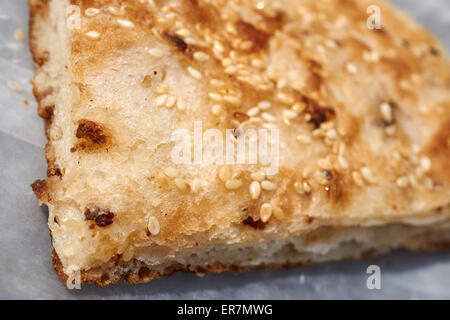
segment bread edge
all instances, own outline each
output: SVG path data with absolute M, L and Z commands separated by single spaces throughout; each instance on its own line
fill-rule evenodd
M 123 279 L 128 283 L 132 284 L 147 283 L 153 280 L 179 272 L 203 274 L 212 273 L 219 273 L 227 271 L 232 271 L 236 273 L 240 273 L 251 270 L 280 269 L 289 269 L 314 264 L 314 261 L 298 262 L 294 263 L 290 262 L 282 263 L 252 265 L 226 264 L 217 263 L 207 267 L 183 265 L 179 264 L 168 266 L 162 271 L 156 271 L 144 266 L 140 267 L 138 272 L 135 270 L 130 270 L 125 273 L 119 271 L 118 256 L 116 267 L 104 270 L 101 274 L 109 276 L 96 276 L 95 270 L 81 271 L 80 278 L 82 284 L 94 284 L 100 287 L 104 287 L 118 283 Z M 28 0 L 29 8 L 29 45 L 35 66 L 38 68 L 46 62 L 47 58 L 45 55 L 41 55 L 36 45 L 36 39 L 34 31 L 34 24 L 41 13 L 46 14 L 45 10 L 48 10 L 49 0 Z M 401 246 L 410 250 L 417 251 L 450 249 L 450 241 L 441 241 L 424 237 L 424 238 L 409 245 L 408 243 Z M 46 136 L 49 141 L 49 131 L 53 121 L 52 109 L 41 104 L 45 96 L 39 93 L 35 83 L 32 80 L 33 92 L 38 104 L 38 113 L 46 122 Z M 66 285 L 69 277 L 63 270 L 62 264 L 54 248 L 52 254 L 52 265 L 61 281 Z M 344 257 L 340 260 L 351 259 L 372 259 L 384 253 L 384 252 L 371 251 L 360 254 Z M 46 144 L 46 155 L 48 168 L 52 168 L 52 161 L 48 156 L 49 143 Z M 122 265 L 132 265 L 133 260 Z M 147 270 L 141 274 L 140 269 Z

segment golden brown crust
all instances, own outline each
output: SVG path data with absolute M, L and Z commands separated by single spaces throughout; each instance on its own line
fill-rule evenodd
M 46 86 L 39 76 L 50 65 L 58 65 L 40 42 L 43 36 L 41 24 L 50 20 L 48 12 L 51 1 L 30 0 L 30 47 L 38 68 L 33 85 L 41 116 L 47 119 L 47 143 L 48 180 L 45 194 L 40 191 L 39 199 L 50 206 L 50 227 L 54 233 L 54 245 L 66 271 L 80 264 L 90 282 L 106 283 L 118 281 L 122 275 L 114 270 L 105 280 L 96 280 L 95 271 L 123 255 L 155 258 L 144 249 L 167 258 L 177 253 L 231 242 L 236 239 L 245 244 L 311 233 L 323 227 L 381 225 L 431 219 L 447 220 L 449 210 L 439 216 L 435 208 L 448 207 L 450 198 L 449 145 L 450 68 L 442 48 L 431 35 L 381 1 L 384 25 L 382 31 L 368 30 L 360 19 L 370 1 L 323 2 L 282 0 L 280 7 L 271 2 L 261 9 L 256 1 L 186 0 L 135 2 L 108 0 L 70 0 L 71 4 L 80 5 L 82 14 L 82 29 L 67 32 L 67 46 L 62 50 L 68 55 L 63 75 L 69 84 L 62 88 Z M 193 120 L 202 120 L 205 128 L 235 128 L 234 137 L 239 140 L 240 128 L 248 126 L 277 126 L 282 134 L 280 173 L 265 180 L 266 187 L 256 199 L 250 198 L 249 189 L 259 166 L 231 166 L 232 174 L 243 186 L 237 190 L 228 190 L 226 184 L 218 179 L 220 166 L 176 168 L 180 176 L 173 177 L 165 173 L 169 166 L 170 129 L 192 127 Z M 92 228 L 82 215 L 92 205 L 114 213 L 114 222 L 102 228 Z M 144 280 L 182 269 L 200 270 L 201 266 L 189 267 L 175 264 L 164 271 L 142 271 Z M 261 208 L 270 204 L 273 214 L 268 221 L 262 223 Z M 246 267 L 223 263 L 206 269 L 211 271 Z M 99 12 L 91 17 L 84 13 L 87 8 L 98 8 Z M 256 116 L 250 111 L 261 104 L 271 108 L 260 107 Z M 200 191 L 193 192 L 195 181 L 199 181 Z M 153 223 L 154 234 L 148 230 L 149 218 Z M 136 281 L 136 274 L 128 274 L 129 281 Z M 52 223 L 58 217 L 61 224 Z
M 232 264 L 225 265 L 220 263 L 210 266 L 205 267 L 195 266 L 186 266 L 180 264 L 168 267 L 161 272 L 153 271 L 144 266 L 136 269 L 135 271 L 129 271 L 125 274 L 108 270 L 99 277 L 95 271 L 81 271 L 80 278 L 81 284 L 92 284 L 103 287 L 119 283 L 123 278 L 127 283 L 134 284 L 138 284 L 147 283 L 159 278 L 172 275 L 177 272 L 182 272 L 196 274 L 203 274 L 220 273 L 230 271 L 238 273 L 254 270 L 277 269 L 288 269 L 301 267 L 314 263 L 313 262 L 302 262 L 294 263 L 290 262 L 273 264 L 262 264 L 254 266 L 244 266 Z M 423 241 L 416 239 L 414 243 L 409 249 L 415 251 L 450 250 L 450 241 L 437 241 L 430 238 L 424 237 Z M 63 283 L 67 283 L 68 277 L 64 272 L 61 262 L 55 250 L 52 251 L 52 263 L 56 273 Z M 343 257 L 343 259 L 374 259 L 379 255 L 376 251 L 372 249 L 358 255 Z

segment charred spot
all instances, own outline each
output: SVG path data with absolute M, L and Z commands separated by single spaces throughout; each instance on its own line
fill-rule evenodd
M 314 72 L 311 72 L 307 80 L 307 84 L 310 89 L 314 91 L 318 91 L 321 87 L 322 83 L 322 79 L 321 75 L 313 71 Z
M 440 56 L 440 52 L 437 48 L 433 47 L 431 47 L 429 51 L 431 55 L 432 54 L 434 56 Z
M 305 113 L 309 114 L 312 118 L 308 121 L 314 125 L 315 129 L 320 128 L 321 124 L 330 120 L 334 117 L 335 117 L 336 113 L 334 109 L 330 107 L 324 107 L 320 106 L 318 102 L 312 99 L 305 97 L 304 100 L 307 106 L 306 105 Z
M 332 171 L 324 170 L 323 173 L 326 178 L 329 182 L 327 186 L 326 185 L 325 190 L 327 193 L 329 198 L 332 202 L 336 202 L 340 200 L 342 198 L 343 194 L 343 182 L 338 173 L 334 171 Z
M 245 39 L 252 42 L 252 46 L 249 51 L 258 51 L 265 48 L 267 45 L 270 35 L 258 29 L 251 24 L 240 20 L 236 24 L 239 35 Z
M 396 123 L 396 114 L 398 111 L 398 106 L 395 102 L 391 101 L 386 101 L 386 103 L 390 105 L 392 113 L 392 121 L 389 122 L 382 118 L 382 125 L 383 127 L 387 127 L 392 125 Z
M 149 277 L 151 276 L 151 272 L 149 268 L 145 267 L 143 267 L 139 269 L 138 274 L 138 275 L 140 279 L 144 279 Z
M 95 221 L 96 225 L 100 227 L 104 227 L 109 225 L 113 223 L 114 214 L 108 209 L 103 209 L 96 207 L 92 207 L 94 208 L 87 208 L 84 213 L 85 216 L 85 220 L 90 221 Z
M 410 46 L 410 42 L 406 39 L 402 39 L 401 41 L 401 45 L 406 48 L 409 48 Z
M 47 175 L 48 177 L 57 176 L 61 177 L 62 176 L 62 172 L 61 171 L 58 167 L 54 166 L 55 167 L 49 167 L 47 170 Z
M 327 170 L 324 170 L 323 173 L 327 180 L 330 181 L 332 178 L 333 177 L 331 172 Z
M 48 190 L 48 185 L 47 180 L 36 180 L 31 186 L 34 193 L 39 200 L 43 200 L 47 196 Z
M 235 112 L 234 114 L 234 118 L 240 122 L 244 122 L 249 120 L 250 118 L 247 114 L 239 112 Z
M 184 52 L 187 50 L 188 46 L 186 42 L 178 36 L 167 33 L 164 33 L 164 37 L 177 47 L 180 51 Z
M 252 217 L 248 216 L 244 221 L 243 219 L 243 224 L 246 225 L 247 225 L 255 229 L 262 229 L 265 227 L 266 223 L 265 223 L 260 220 L 259 219 L 255 221 Z
M 54 112 L 54 105 L 43 106 L 39 105 L 38 109 L 38 113 L 41 118 L 45 119 L 49 119 L 53 116 Z
M 79 139 L 85 139 L 90 141 L 94 143 L 95 144 L 102 144 L 106 142 L 106 136 L 102 127 L 98 124 L 92 121 L 83 119 L 78 122 L 79 124 L 76 133 L 76 137 Z

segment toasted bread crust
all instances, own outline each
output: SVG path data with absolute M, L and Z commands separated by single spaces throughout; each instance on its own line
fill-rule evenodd
M 253 1 L 238 1 L 246 14 L 226 8 L 233 17 L 222 17 L 217 5 L 200 1 L 181 1 L 174 13 L 197 36 L 219 37 L 219 42 L 210 45 L 188 38 L 185 30 L 171 30 L 172 24 L 161 20 L 162 0 L 156 9 L 143 4 L 126 3 L 124 13 L 108 13 L 107 5 L 117 6 L 122 2 L 110 0 L 70 0 L 82 9 L 101 8 L 99 17 L 89 18 L 83 15 L 83 30 L 71 32 L 69 37 L 67 71 L 70 75 L 70 84 L 79 95 L 80 103 L 75 107 L 57 104 L 57 94 L 38 81 L 51 56 L 39 42 L 42 37 L 41 25 L 48 20 L 50 0 L 30 0 L 30 46 L 37 69 L 32 90 L 38 102 L 38 114 L 46 119 L 48 178 L 44 188 L 35 188 L 39 200 L 50 206 L 50 229 L 55 232 L 53 262 L 60 279 L 66 279 L 70 267 L 81 265 L 83 282 L 104 286 L 124 279 L 132 283 L 145 282 L 176 271 L 201 272 L 244 271 L 248 269 L 296 266 L 315 261 L 258 264 L 214 262 L 203 266 L 172 262 L 161 270 L 154 270 L 143 262 L 148 255 L 124 261 L 122 255 L 152 247 L 155 251 L 170 249 L 166 256 L 199 246 L 205 250 L 211 237 L 219 245 L 231 241 L 232 233 L 244 244 L 258 243 L 297 234 L 312 234 L 324 227 L 338 227 L 410 223 L 411 219 L 437 219 L 444 224 L 449 219 L 450 173 L 447 160 L 450 154 L 449 107 L 450 68 L 443 49 L 429 34 L 381 2 L 389 28 L 366 34 L 368 43 L 356 36 L 322 30 L 323 20 L 311 25 L 312 32 L 293 33 L 293 26 L 303 30 L 305 26 L 296 22 L 297 14 L 307 20 L 309 10 L 321 10 L 311 0 L 294 13 L 288 0 L 282 2 L 286 7 L 253 13 Z M 169 132 L 148 134 L 147 118 L 162 130 L 188 125 L 190 120 L 201 118 L 209 127 L 230 128 L 235 122 L 248 123 L 250 108 L 265 100 L 272 102 L 272 111 L 279 115 L 286 111 L 301 112 L 293 119 L 283 118 L 282 136 L 287 142 L 279 174 L 272 179 L 278 189 L 262 193 L 259 199 L 250 199 L 247 191 L 228 192 L 220 181 L 211 181 L 211 170 L 194 170 L 186 179 L 201 178 L 207 187 L 198 196 L 179 192 L 167 178 L 160 179 L 168 160 L 140 150 L 146 143 L 150 151 L 164 144 Z M 104 73 L 112 87 L 115 77 L 108 73 L 125 58 L 127 68 L 139 75 L 132 91 L 141 93 L 140 82 L 151 73 L 150 100 L 156 101 L 166 73 L 156 59 L 139 66 L 132 61 L 144 61 L 148 44 L 169 52 L 168 79 L 175 79 L 190 90 L 170 89 L 182 99 L 197 98 L 206 106 L 195 106 L 189 115 L 153 108 L 151 113 L 129 102 L 114 105 L 121 95 L 117 94 L 103 102 L 96 102 L 109 94 L 99 84 Z M 112 213 L 115 222 L 97 227 L 82 217 L 90 205 Z M 215 99 L 212 79 L 224 83 L 221 115 L 208 115 Z M 351 26 L 358 30 L 359 23 L 355 16 L 363 6 L 350 1 L 341 10 Z M 400 247 L 432 248 L 445 242 L 425 235 L 413 246 L 404 241 Z M 105 178 L 97 185 L 88 183 L 87 178 L 96 177 L 98 158 L 115 170 L 100 172 Z M 283 213 L 262 223 L 260 209 L 266 202 Z M 143 174 L 134 181 L 126 182 L 136 173 L 117 159 L 137 160 L 134 167 Z M 248 72 L 237 73 L 226 61 L 237 56 L 242 62 L 234 64 L 250 68 Z M 154 235 L 147 230 L 148 216 L 157 217 L 159 234 Z M 77 241 L 90 241 L 91 254 L 70 247 Z M 243 185 L 251 184 L 252 168 L 240 168 Z M 373 94 L 368 81 L 373 77 L 382 83 Z M 85 34 L 92 29 L 100 33 L 100 39 L 90 39 Z M 70 124 L 60 129 L 64 114 L 70 114 Z M 315 45 L 315 33 L 329 40 Z M 66 243 L 60 240 L 62 232 L 74 238 Z M 365 254 L 343 254 L 341 258 L 359 258 Z M 285 60 L 291 61 L 297 73 L 291 74 Z M 192 69 L 204 72 L 202 80 L 186 79 L 199 77 Z M 371 46 L 386 51 L 380 58 Z M 57 144 L 61 134 L 70 145 Z M 421 111 L 418 105 L 430 102 L 427 110 Z M 292 142 L 297 135 L 303 138 L 298 145 Z M 141 160 L 148 158 L 155 162 L 150 166 Z M 78 176 L 88 186 L 80 187 Z M 253 85 L 251 75 L 261 84 Z M 223 31 L 228 30 L 232 36 L 225 37 Z M 408 44 L 397 44 L 403 37 Z M 230 51 L 230 58 L 220 56 Z M 394 54 L 387 49 L 395 46 Z

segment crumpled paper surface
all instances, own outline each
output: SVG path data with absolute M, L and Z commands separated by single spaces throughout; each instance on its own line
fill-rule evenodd
M 106 288 L 99 288 L 89 285 L 83 285 L 81 290 L 68 290 L 57 277 L 51 265 L 51 245 L 46 221 L 47 215 L 45 208 L 39 208 L 29 185 L 35 180 L 46 176 L 44 121 L 37 116 L 36 107 L 29 81 L 34 71 L 26 39 L 21 43 L 14 40 L 14 31 L 21 27 L 27 35 L 28 11 L 26 0 L 1 0 L 0 5 L 0 200 L 0 299 L 226 299 L 388 299 L 450 299 L 450 251 L 422 253 L 395 252 L 373 261 L 348 261 L 311 266 L 290 270 L 253 271 L 238 275 L 229 272 L 217 275 L 208 275 L 201 277 L 179 273 L 171 277 L 160 279 L 144 285 L 129 285 L 124 283 Z M 450 52 L 450 0 L 423 1 L 419 0 L 392 0 L 392 2 L 408 11 L 445 43 Z M 365 272 L 371 263 L 381 267 L 381 290 L 369 290 L 365 284 L 369 275 Z M 8 88 L 7 81 L 16 81 L 25 87 L 24 93 L 16 93 Z M 24 104 L 24 100 L 29 100 L 29 105 Z

